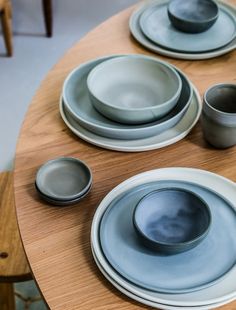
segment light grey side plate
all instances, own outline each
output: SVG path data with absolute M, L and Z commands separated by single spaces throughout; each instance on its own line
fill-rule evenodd
M 78 197 L 74 199 L 70 200 L 63 200 L 53 199 L 45 195 L 38 189 L 36 183 L 35 185 L 35 189 L 36 189 L 38 194 L 41 199 L 52 205 L 57 206 L 63 207 L 73 205 L 78 203 L 84 198 L 88 195 L 92 187 L 92 184 L 89 188 L 85 193 Z
M 76 199 L 86 193 L 91 186 L 92 182 L 92 173 L 88 166 L 82 161 L 77 158 L 69 157 L 58 157 L 58 158 L 50 160 L 43 164 L 39 169 L 37 173 L 35 182 L 40 192 L 47 197 L 52 200 L 57 200 L 70 201 Z
M 117 56 L 109 56 L 87 62 L 72 71 L 66 79 L 63 86 L 63 98 L 65 109 L 79 124 L 88 130 L 102 136 L 110 138 L 127 140 L 132 139 L 140 139 L 156 135 L 176 125 L 184 115 L 191 101 L 193 90 L 190 82 L 184 73 L 173 66 L 177 71 L 181 77 L 183 86 L 179 100 L 175 108 L 166 116 L 157 121 L 141 125 L 124 125 L 110 120 L 97 112 L 90 101 L 86 81 L 89 73 L 97 64 Z
M 159 134 L 148 138 L 142 139 L 129 140 L 113 139 L 104 137 L 94 133 L 81 126 L 75 119 L 71 117 L 65 109 L 61 97 L 60 104 L 60 113 L 63 120 L 70 130 L 76 135 L 82 139 L 90 143 L 104 148 L 118 151 L 129 152 L 135 152 L 146 151 L 161 148 L 177 142 L 185 137 L 191 130 L 197 122 L 200 116 L 202 107 L 201 104 L 201 99 L 199 94 L 197 90 L 193 87 L 194 91 L 192 100 L 188 109 L 182 119 L 173 127 Z
M 236 36 L 236 21 L 233 13 L 221 6 L 219 8 L 219 16 L 216 22 L 209 30 L 196 34 L 185 33 L 176 29 L 171 23 L 168 17 L 167 10 L 168 3 L 163 4 L 156 4 L 149 7 L 140 15 L 140 25 L 143 32 L 146 36 L 156 44 L 168 49 L 180 52 L 195 53 L 202 52 L 206 52 L 220 48 L 230 43 Z
M 140 26 L 139 22 L 141 14 L 149 7 L 156 4 L 164 4 L 168 3 L 168 0 L 154 0 L 146 2 L 138 7 L 133 13 L 130 18 L 129 24 L 130 30 L 134 38 L 142 45 L 150 50 L 160 54 L 174 58 L 181 59 L 196 60 L 213 58 L 228 53 L 236 48 L 236 38 L 228 44 L 223 47 L 213 51 L 200 53 L 195 53 L 177 52 L 163 48 L 162 46 L 156 44 L 147 38 L 143 33 Z M 223 8 L 228 9 L 236 17 L 236 9 L 232 6 L 223 2 L 219 1 L 218 4 Z

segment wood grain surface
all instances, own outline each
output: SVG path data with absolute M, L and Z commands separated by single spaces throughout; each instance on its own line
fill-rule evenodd
M 199 123 L 185 139 L 175 144 L 162 149 L 139 153 L 124 153 L 106 150 L 89 144 L 83 141 L 70 132 L 60 118 L 58 104 L 63 82 L 70 71 L 82 63 L 91 59 L 106 55 L 128 53 L 150 54 L 170 62 L 184 71 L 202 94 L 212 84 L 223 82 L 235 82 L 236 60 L 236 51 L 215 59 L 198 61 L 187 61 L 171 59 L 150 53 L 137 43 L 129 33 L 128 23 L 130 15 L 134 8 L 130 8 L 125 11 L 111 18 L 92 31 L 70 50 L 50 72 L 41 85 L 34 98 L 27 114 L 20 134 L 16 153 L 15 170 L 15 194 L 18 220 L 24 246 L 33 272 L 42 293 L 50 308 L 54 310 L 77 309 L 89 310 L 94 309 L 133 309 L 148 308 L 124 296 L 107 281 L 99 272 L 93 260 L 90 248 L 90 230 L 93 216 L 99 203 L 108 192 L 121 182 L 134 175 L 141 172 L 162 167 L 178 166 L 199 168 L 217 173 L 236 182 L 236 147 L 224 150 L 217 150 L 208 145 L 203 139 Z M 92 190 L 88 196 L 77 205 L 65 208 L 52 207 L 39 200 L 34 188 L 35 175 L 38 168 L 46 161 L 59 156 L 75 156 L 85 161 L 92 169 L 94 181 Z M 236 303 L 232 303 L 222 309 L 236 309 Z
M 18 226 L 16 218 L 15 206 L 14 202 L 13 181 L 13 176 L 12 172 L 4 172 L 0 174 L 0 240 L 0 282 L 11 282 L 24 281 L 28 280 L 32 278 L 22 245 L 18 229 Z

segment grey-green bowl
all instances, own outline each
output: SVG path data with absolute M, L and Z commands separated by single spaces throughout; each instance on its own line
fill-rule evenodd
M 88 76 L 87 83 L 91 101 L 95 108 L 103 115 L 117 122 L 129 124 L 140 124 L 158 120 L 172 110 L 178 101 L 182 87 L 182 80 L 174 68 L 167 63 L 144 55 L 130 55 L 115 58 L 105 61 L 95 67 Z

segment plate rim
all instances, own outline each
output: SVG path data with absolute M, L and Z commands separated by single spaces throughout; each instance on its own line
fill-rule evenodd
M 206 281 L 201 284 L 193 286 L 192 289 L 170 289 L 160 288 L 160 291 L 156 288 L 152 287 L 154 285 L 150 285 L 150 287 L 145 287 L 143 281 L 138 281 L 138 278 L 136 276 L 136 281 L 131 275 L 126 278 L 126 273 L 123 268 L 120 268 L 116 261 L 112 258 L 108 248 L 109 248 L 107 242 L 104 242 L 104 238 L 101 236 L 106 236 L 104 233 L 105 223 L 107 223 L 110 212 L 113 212 L 112 209 L 117 208 L 117 201 L 116 201 L 114 205 L 114 200 L 120 200 L 125 198 L 124 194 L 131 195 L 140 190 L 136 186 L 131 189 L 122 193 L 111 202 L 104 211 L 101 216 L 98 228 L 99 242 L 99 246 L 107 262 L 110 264 L 117 274 L 131 283 L 142 288 L 159 293 L 170 294 L 185 294 L 202 290 L 216 284 L 224 278 L 234 268 L 236 268 L 236 257 L 234 260 L 233 264 L 222 273 L 210 281 Z M 227 208 L 231 209 L 235 216 L 235 223 L 236 221 L 236 208 L 226 199 L 220 195 L 216 192 L 206 188 L 206 187 L 199 184 L 194 184 L 189 181 L 183 181 L 173 180 L 168 180 L 162 180 L 150 182 L 143 184 L 142 190 L 147 187 L 148 188 L 153 187 L 152 183 L 161 182 L 167 183 L 167 188 L 169 183 L 177 183 L 169 186 L 179 187 L 182 188 L 182 185 L 189 185 L 199 187 L 206 191 L 212 193 L 218 197 L 217 199 L 222 200 L 228 205 Z M 234 257 L 232 254 L 230 258 Z M 236 243 L 235 245 L 234 245 L 236 250 Z M 123 207 L 119 204 L 121 208 Z M 227 226 L 226 224 L 223 226 Z
M 149 13 L 149 15 L 153 13 L 148 11 L 154 10 L 155 7 L 160 6 L 167 6 L 167 3 L 154 3 L 151 5 L 146 7 L 146 9 L 140 14 L 139 19 L 139 23 L 141 30 L 146 37 L 155 44 L 165 49 L 179 53 L 188 53 L 186 54 L 192 53 L 196 54 L 197 53 L 205 53 L 221 49 L 225 46 L 229 45 L 236 37 L 236 22 L 232 12 L 227 8 L 221 5 L 219 5 L 219 10 L 220 10 L 226 15 L 227 15 L 231 22 L 234 22 L 234 32 L 230 39 L 228 39 L 227 43 L 224 43 L 223 45 L 205 50 L 196 50 L 198 51 L 191 50 L 185 51 L 180 49 L 176 49 L 157 42 L 151 35 L 148 31 L 147 27 L 144 27 L 144 19 L 148 13 Z
M 191 105 L 196 104 L 197 111 L 193 121 L 189 124 L 187 129 L 171 138 L 167 142 L 165 141 L 160 142 L 156 143 L 151 143 L 147 145 L 143 146 L 139 145 L 139 146 L 113 145 L 116 140 L 127 144 L 127 141 L 135 141 L 141 143 L 143 140 L 155 138 L 159 135 L 142 139 L 136 139 L 122 140 L 109 138 L 98 135 L 88 130 L 79 124 L 77 124 L 80 129 L 80 131 L 71 125 L 64 111 L 62 97 L 60 98 L 59 107 L 59 111 L 62 119 L 66 125 L 75 135 L 88 142 L 92 144 L 103 148 L 117 151 L 128 152 L 136 152 L 147 151 L 156 149 L 164 147 L 175 143 L 183 139 L 192 129 L 196 124 L 200 117 L 202 109 L 201 98 L 199 93 L 194 85 L 192 85 L 193 89 L 193 96 L 190 104 L 186 112 L 183 117 L 174 127 L 169 129 L 170 131 L 177 126 L 182 121 L 183 121 L 191 107 Z M 100 141 L 102 140 L 106 140 L 107 142 Z M 91 138 L 92 134 L 95 138 Z M 195 103 L 194 100 L 194 95 L 195 97 Z
M 92 245 L 91 246 L 91 250 L 93 258 L 98 268 L 105 278 L 117 289 L 122 293 L 130 298 L 139 302 L 146 305 L 156 308 L 166 310 L 183 310 L 183 308 L 189 309 L 187 307 L 172 305 L 165 304 L 159 303 L 140 297 L 133 293 L 128 290 L 118 283 L 104 270 L 102 266 L 99 262 L 98 258 L 97 258 Z M 222 300 L 222 301 L 217 303 L 213 303 L 209 305 L 196 306 L 198 310 L 205 310 L 214 309 L 217 307 L 219 307 L 229 303 L 235 300 L 235 298 L 231 298 L 231 299 Z
M 102 212 L 101 210 L 107 208 L 110 202 L 123 192 L 141 184 L 156 180 L 165 180 L 171 177 L 173 180 L 188 181 L 202 185 L 212 190 L 220 193 L 223 197 L 227 196 L 227 200 L 236 202 L 236 196 L 235 194 L 236 184 L 232 181 L 226 178 L 211 172 L 204 170 L 194 168 L 178 167 L 171 167 L 167 168 L 162 168 L 149 171 L 138 174 L 122 182 L 106 195 L 100 203 L 94 215 L 91 230 L 91 244 L 99 248 L 95 251 L 101 252 L 98 245 L 99 241 L 98 240 L 97 228 L 99 223 Z M 231 288 L 229 288 L 230 292 L 220 297 L 219 296 L 219 289 L 218 287 L 217 297 L 214 289 L 215 297 L 205 300 L 206 291 L 221 285 L 222 283 L 226 283 L 229 277 L 225 277 L 219 282 L 215 284 L 215 285 L 199 291 L 185 294 L 176 294 L 176 296 L 181 296 L 177 298 L 182 298 L 186 295 L 191 297 L 191 301 L 186 301 L 167 300 L 168 296 L 175 296 L 173 294 L 158 294 L 162 297 L 147 296 L 149 300 L 170 305 L 189 306 L 198 306 L 206 304 L 212 304 L 227 299 L 236 298 L 236 292 L 235 287 L 233 293 Z M 200 301 L 192 301 L 192 295 L 200 293 L 201 296 Z M 234 267 L 230 273 L 234 275 L 235 279 L 236 269 Z M 143 298 L 147 298 L 143 292 L 137 294 Z M 100 252 L 100 258 L 103 262 L 104 259 Z M 230 287 L 235 281 L 230 280 Z M 135 289 L 126 288 L 133 292 Z
M 138 131 L 139 133 L 154 130 L 158 125 L 169 122 L 169 121 L 183 113 L 187 110 L 189 105 L 190 105 L 193 94 L 193 89 L 192 84 L 190 80 L 186 74 L 180 69 L 174 65 L 160 59 L 156 57 L 142 54 L 112 54 L 114 55 L 109 55 L 90 60 L 78 66 L 71 71 L 64 81 L 63 86 L 62 92 L 62 96 L 64 103 L 65 109 L 71 114 L 72 118 L 76 118 L 76 122 L 79 122 L 81 126 L 92 132 L 95 132 L 87 127 L 91 126 L 96 129 L 101 130 L 108 130 L 114 133 L 118 131 L 120 135 L 131 132 L 136 135 Z M 94 64 L 95 68 L 97 60 L 102 62 L 114 58 L 123 56 L 136 57 L 142 57 L 153 60 L 158 61 L 162 63 L 170 65 L 176 70 L 178 74 L 182 75 L 186 82 L 190 88 L 190 95 L 188 100 L 182 110 L 180 111 L 169 119 L 165 120 L 161 123 L 155 125 L 156 121 L 148 123 L 143 127 L 137 126 L 131 126 L 131 128 L 114 128 L 107 126 L 90 122 L 89 120 L 85 119 L 76 113 L 71 106 L 67 97 L 66 96 L 66 90 L 69 82 L 73 75 L 84 68 Z M 137 138 L 129 138 L 123 140 L 140 139 L 136 137 Z M 111 138 L 108 136 L 104 135 L 104 137 Z M 151 134 L 146 137 L 153 135 Z
M 221 56 L 232 51 L 236 48 L 236 38 L 232 40 L 229 44 L 225 46 L 221 49 L 215 51 L 203 53 L 184 53 L 171 51 L 155 45 L 152 41 L 148 40 L 142 33 L 138 28 L 140 26 L 138 25 L 141 12 L 151 3 L 164 3 L 169 0 L 149 0 L 139 5 L 131 14 L 129 20 L 129 28 L 132 35 L 137 42 L 141 45 L 149 50 L 158 54 L 170 57 L 177 59 L 194 60 L 198 60 L 209 59 Z M 232 10 L 236 13 L 236 9 L 229 4 L 222 1 L 218 1 L 219 4 L 224 6 L 230 10 Z M 141 34 L 141 39 L 139 38 Z

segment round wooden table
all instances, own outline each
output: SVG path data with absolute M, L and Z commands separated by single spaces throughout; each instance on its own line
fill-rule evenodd
M 63 122 L 59 114 L 59 100 L 64 80 L 70 71 L 82 63 L 91 59 L 105 55 L 113 54 L 134 53 L 151 54 L 168 61 L 184 71 L 202 94 L 210 85 L 226 81 L 235 83 L 236 51 L 214 59 L 199 61 L 188 61 L 171 59 L 150 53 L 135 41 L 130 34 L 128 24 L 129 18 L 134 8 L 132 7 L 111 18 L 91 32 L 70 50 L 66 54 L 50 72 L 41 85 L 34 98 L 27 114 L 20 134 L 16 153 L 14 187 L 18 221 L 24 247 L 36 281 L 50 309 L 81 309 L 86 310 L 97 309 L 131 309 L 148 308 L 123 295 L 108 282 L 100 273 L 92 257 L 90 246 L 90 232 L 92 219 L 97 207 L 104 196 L 119 183 L 132 176 L 141 172 L 162 167 L 178 166 L 183 167 L 193 167 L 203 169 L 217 173 L 236 182 L 236 146 L 222 151 L 210 147 L 203 139 L 199 123 L 186 138 L 177 143 L 162 149 L 138 153 L 126 153 L 111 151 L 94 146 L 80 139 L 70 132 Z M 77 205 L 65 208 L 51 207 L 39 199 L 34 187 L 35 174 L 38 168 L 46 161 L 59 156 L 74 156 L 83 160 L 91 167 L 94 178 L 93 188 L 89 195 Z M 236 302 L 224 307 L 224 309 L 236 309 Z

